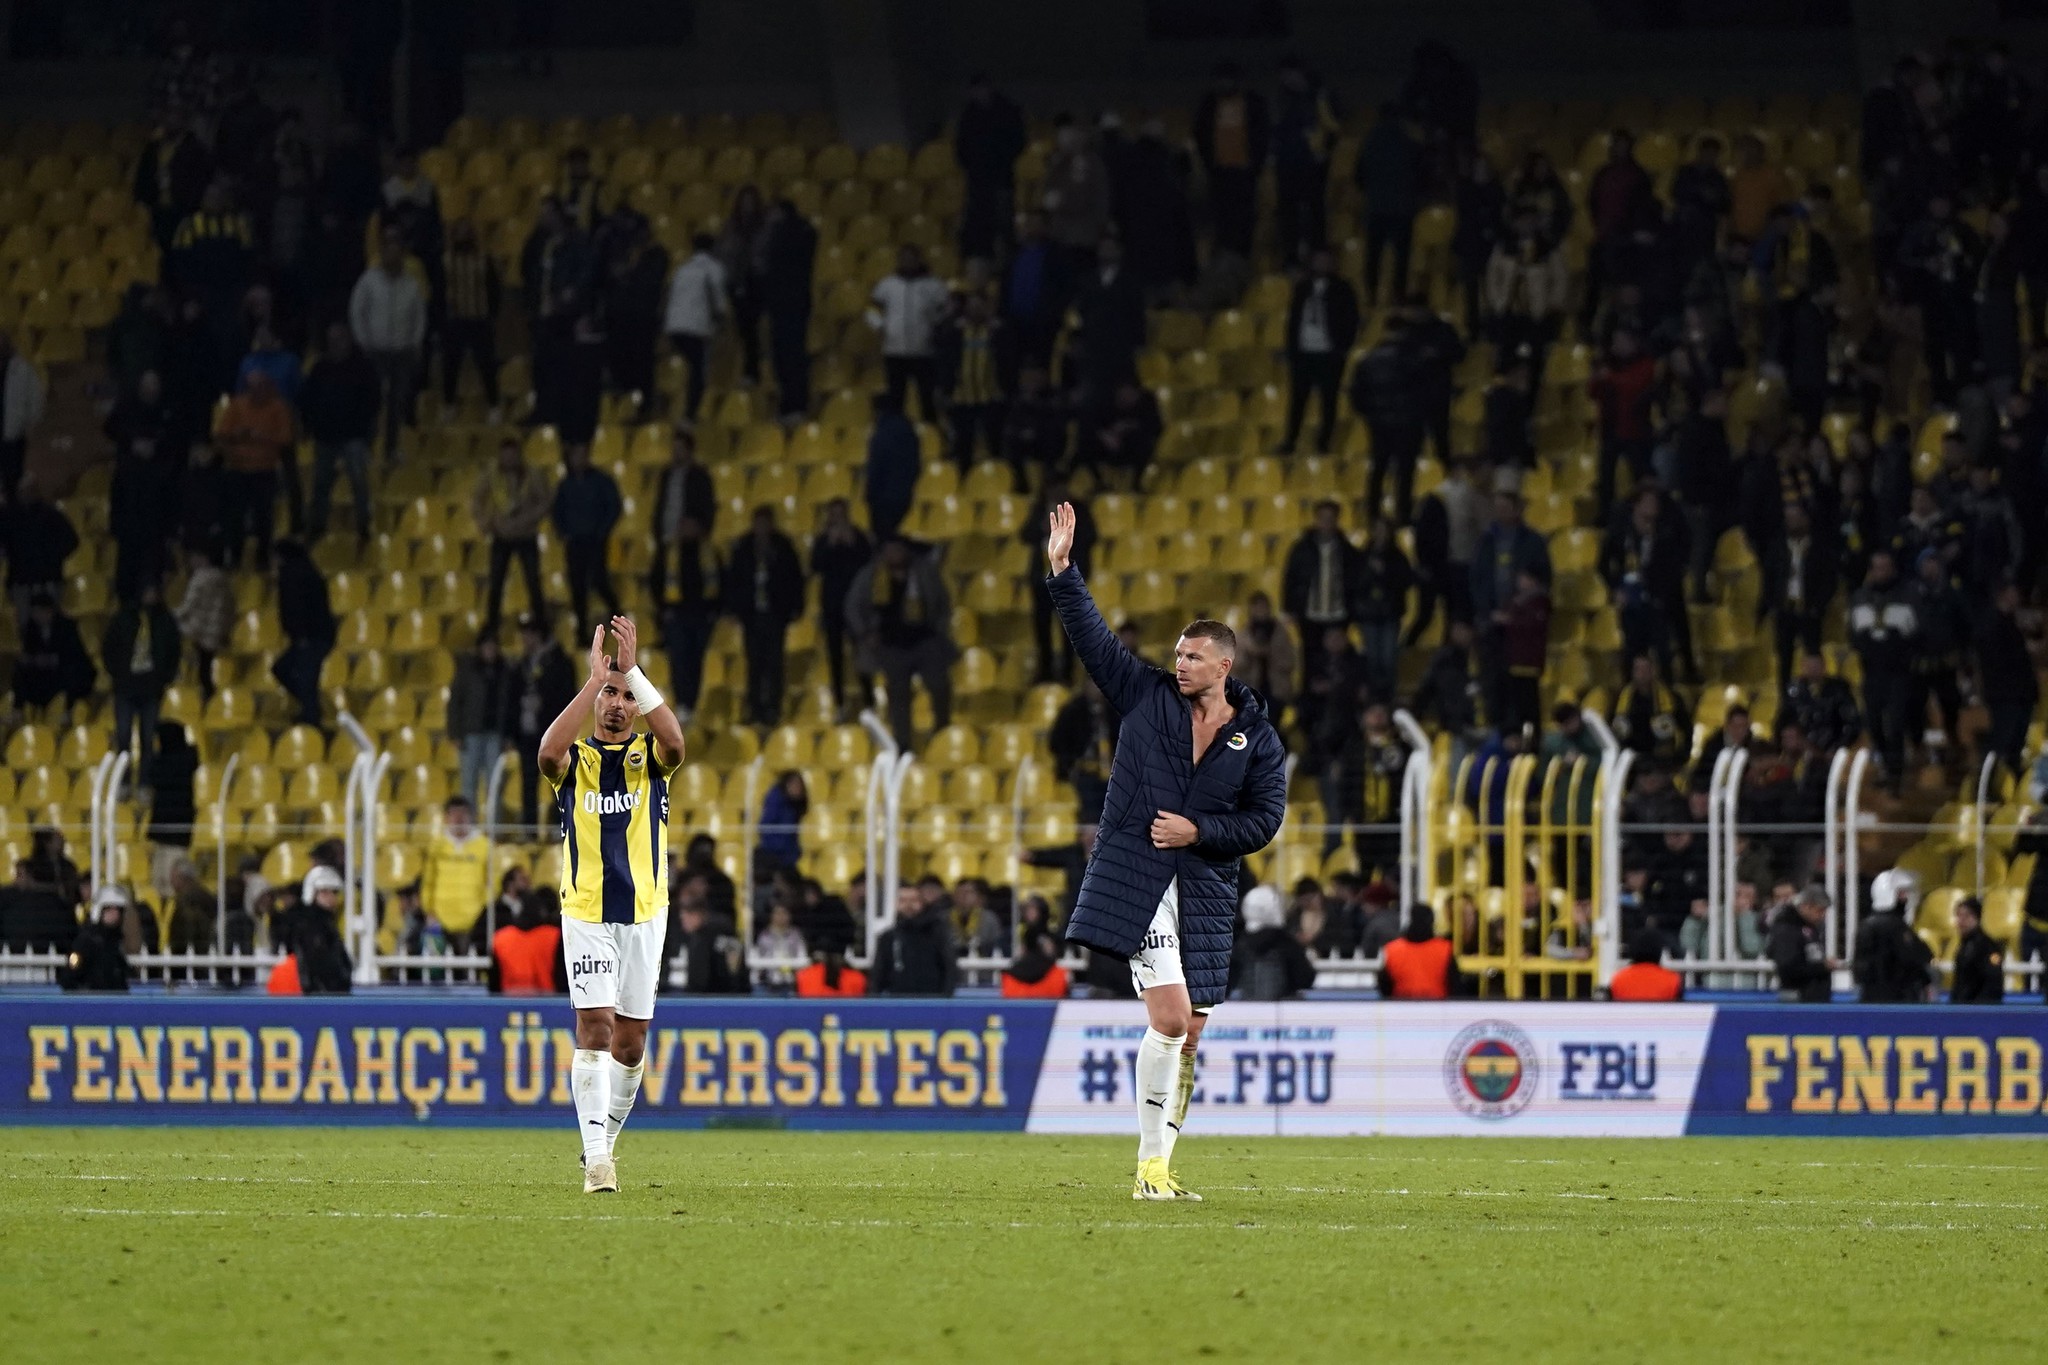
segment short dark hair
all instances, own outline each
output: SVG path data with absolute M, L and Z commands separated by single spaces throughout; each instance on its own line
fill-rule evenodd
M 1233 657 L 1238 646 L 1234 630 L 1223 622 L 1205 618 L 1198 618 L 1183 629 L 1181 638 L 1198 638 L 1215 640 L 1222 652 Z
M 459 809 L 469 812 L 474 812 L 474 805 L 466 795 L 457 794 L 450 797 L 444 804 L 444 810 L 449 811 Z

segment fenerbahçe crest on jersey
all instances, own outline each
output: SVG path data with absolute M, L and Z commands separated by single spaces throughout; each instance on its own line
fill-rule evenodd
M 571 747 L 567 768 L 555 791 L 563 838 L 560 898 L 563 917 L 590 923 L 638 923 L 667 915 L 669 898 L 667 857 L 668 779 L 675 769 L 662 766 L 651 734 L 639 734 L 617 745 L 584 738 Z

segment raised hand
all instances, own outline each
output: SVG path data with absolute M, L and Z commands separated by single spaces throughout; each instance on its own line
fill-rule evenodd
M 1056 575 L 1068 568 L 1075 535 L 1075 513 L 1070 503 L 1063 502 L 1051 510 L 1047 557 L 1050 572 Z
M 616 651 L 615 666 L 622 672 L 630 672 L 637 664 L 637 636 L 636 627 L 629 617 L 621 615 L 611 619 L 610 628 L 615 640 Z
M 600 623 L 595 629 L 591 643 L 589 657 L 592 677 L 601 681 L 608 676 L 611 666 L 611 661 L 604 651 L 605 636 L 607 628 L 605 624 Z

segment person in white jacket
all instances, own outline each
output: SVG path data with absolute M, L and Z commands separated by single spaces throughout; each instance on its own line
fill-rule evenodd
M 385 228 L 380 237 L 378 261 L 359 278 L 349 298 L 349 323 L 355 341 L 376 368 L 382 388 L 382 429 L 386 461 L 396 459 L 400 425 L 412 425 L 414 399 L 421 372 L 421 351 L 426 329 L 426 302 L 420 283 L 407 268 L 407 250 L 402 232 L 395 226 Z
M 17 351 L 9 334 L 0 330 L 0 492 L 11 499 L 20 480 L 25 464 L 28 433 L 41 419 L 45 402 L 45 391 L 41 378 L 33 364 Z
M 710 234 L 698 233 L 692 238 L 692 254 L 675 269 L 669 287 L 664 328 L 674 348 L 690 367 L 683 416 L 685 424 L 695 424 L 705 388 L 709 343 L 730 311 L 725 268 L 715 254 L 715 240 Z
M 895 405 L 903 406 L 908 384 L 916 383 L 921 415 L 925 421 L 936 421 L 934 343 L 936 330 L 946 311 L 948 296 L 944 283 L 931 274 L 918 247 L 907 243 L 899 248 L 897 272 L 879 281 L 872 291 L 867 321 L 881 336 L 888 392 Z

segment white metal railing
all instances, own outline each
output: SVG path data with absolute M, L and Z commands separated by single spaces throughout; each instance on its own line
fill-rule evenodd
M 878 915 L 885 920 L 893 911 L 893 905 L 881 908 L 882 854 L 887 837 L 882 826 L 886 820 L 885 791 L 900 750 L 893 734 L 873 709 L 863 709 L 859 717 L 860 723 L 875 742 L 876 752 L 869 765 L 865 789 L 864 810 L 864 861 L 863 880 L 864 906 L 863 945 L 870 945 L 880 930 L 875 927 Z
M 511 769 L 517 761 L 511 749 L 503 749 L 498 755 L 487 778 L 484 809 L 477 814 L 486 840 L 485 885 L 489 899 L 485 911 L 488 936 L 495 936 L 497 907 L 499 903 L 497 862 L 500 824 L 499 817 L 505 782 Z
M 228 755 L 217 783 L 212 815 L 216 854 L 216 922 L 215 945 L 225 946 L 226 936 L 229 870 L 228 855 L 231 843 L 227 831 L 227 814 L 230 791 L 240 765 L 240 752 L 233 752 Z
M 1410 711 L 1403 707 L 1394 713 L 1393 722 L 1410 750 L 1403 772 L 1399 806 L 1401 826 L 1399 912 L 1404 920 L 1412 906 L 1431 899 L 1434 891 L 1434 862 L 1430 842 L 1429 796 L 1433 780 L 1434 754 L 1430 739 Z
M 741 815 L 741 871 L 736 908 L 736 922 L 743 941 L 751 941 L 756 889 L 755 883 L 756 863 L 755 851 L 760 833 L 760 779 L 765 766 L 765 755 L 757 753 L 744 769 L 743 801 Z
M 378 956 L 377 852 L 378 822 L 383 784 L 391 763 L 391 755 L 379 749 L 351 714 L 344 711 L 338 716 L 338 723 L 357 745 L 344 795 L 344 830 L 345 864 L 343 910 L 344 935 L 352 941 L 354 954 L 354 980 L 360 984 L 373 984 L 381 978 Z
M 1973 894 L 1981 898 L 1986 892 L 1986 808 L 1992 777 L 1998 762 L 1997 754 L 1986 753 L 1980 768 L 1974 811 L 1974 845 L 1975 849 Z

